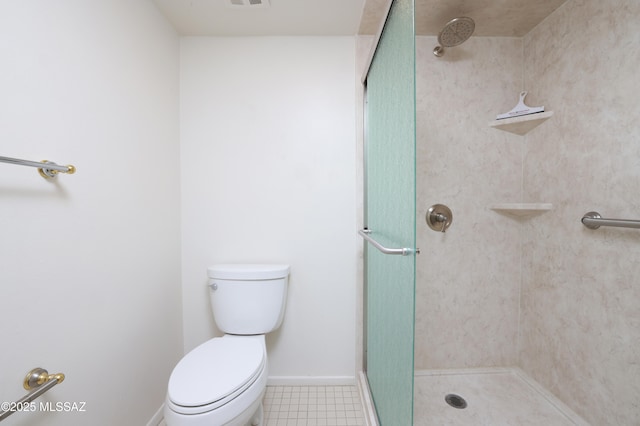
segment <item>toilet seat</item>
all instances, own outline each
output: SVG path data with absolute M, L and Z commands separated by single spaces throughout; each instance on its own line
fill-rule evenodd
M 264 336 L 241 336 L 225 335 L 224 337 L 211 339 L 192 350 L 178 363 L 170 377 L 168 388 L 168 401 L 173 411 L 184 414 L 198 414 L 213 410 L 226 404 L 234 399 L 252 385 L 264 370 L 266 363 Z

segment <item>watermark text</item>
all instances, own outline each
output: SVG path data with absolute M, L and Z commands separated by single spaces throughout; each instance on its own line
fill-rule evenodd
M 50 412 L 86 412 L 86 401 L 81 401 L 77 402 L 63 401 L 54 402 L 48 401 L 41 401 L 37 402 L 0 402 L 0 411 L 5 411 L 18 412 L 16 411 L 27 412 L 43 411 Z

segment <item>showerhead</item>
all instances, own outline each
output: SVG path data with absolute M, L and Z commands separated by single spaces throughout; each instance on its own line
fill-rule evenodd
M 438 36 L 438 40 L 439 46 L 436 47 L 433 52 L 436 56 L 441 57 L 444 53 L 444 47 L 451 47 L 456 46 L 464 42 L 473 34 L 475 27 L 475 22 L 470 17 L 459 17 L 453 19 L 447 23 Z

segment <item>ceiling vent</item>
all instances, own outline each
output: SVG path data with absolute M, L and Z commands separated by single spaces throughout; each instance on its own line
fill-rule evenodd
M 269 7 L 269 0 L 226 0 L 227 4 L 232 7 L 237 8 L 235 7 L 258 8 L 264 8 Z

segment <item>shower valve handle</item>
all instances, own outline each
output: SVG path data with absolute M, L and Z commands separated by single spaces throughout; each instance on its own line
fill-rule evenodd
M 452 222 L 452 218 L 453 216 L 451 210 L 447 206 L 440 204 L 435 204 L 428 209 L 426 216 L 426 221 L 428 225 L 431 229 L 435 231 L 444 233 L 448 229 Z
M 436 214 L 435 217 L 436 222 L 440 222 L 442 225 L 441 232 L 445 232 L 445 227 L 447 224 L 448 220 L 447 216 L 446 216 L 442 214 Z

